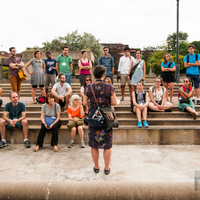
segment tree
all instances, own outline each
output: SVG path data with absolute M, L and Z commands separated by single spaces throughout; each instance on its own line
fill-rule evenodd
M 200 41 L 194 41 L 190 44 L 195 45 L 195 51 L 196 53 L 200 53 Z
M 56 51 L 60 51 L 62 48 L 62 46 L 67 45 L 69 48 L 69 50 L 79 51 L 82 50 L 91 50 L 94 56 L 95 60 L 95 65 L 97 64 L 98 60 L 102 53 L 102 47 L 98 39 L 94 38 L 96 37 L 90 33 L 83 32 L 85 33 L 82 35 L 78 34 L 78 30 L 76 30 L 71 33 L 67 33 L 67 35 L 63 37 L 59 37 L 54 39 L 50 42 L 43 42 L 43 45 L 42 50 Z
M 177 52 L 176 51 L 177 37 L 177 33 L 173 32 L 172 34 L 168 35 L 167 39 L 171 39 L 170 40 L 169 46 L 172 51 L 169 52 L 173 55 Z M 179 32 L 179 43 L 186 42 L 188 38 L 188 33 L 183 32 Z

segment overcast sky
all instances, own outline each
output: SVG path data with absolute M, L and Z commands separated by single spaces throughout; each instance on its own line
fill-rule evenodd
M 10 46 L 15 46 L 18 52 L 24 51 L 26 47 L 41 46 L 43 42 L 51 40 L 59 36 L 63 36 L 77 29 L 80 34 L 84 32 L 92 33 L 102 43 L 120 43 L 127 44 L 132 48 L 142 48 L 148 46 L 154 46 L 162 44 L 166 39 L 168 35 L 176 31 L 176 0 L 100 0 L 102 1 L 88 0 L 36 0 L 32 1 L 28 0 L 0 0 L 1 11 L 0 12 L 0 51 L 4 50 L 7 51 Z M 199 26 L 200 12 L 200 0 L 180 0 L 180 23 L 179 30 L 189 34 L 188 42 L 191 42 L 195 40 L 200 41 L 200 30 Z

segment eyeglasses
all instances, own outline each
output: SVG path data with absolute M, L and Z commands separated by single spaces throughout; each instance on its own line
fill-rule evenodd
M 91 79 L 86 79 L 86 81 L 91 81 Z
M 186 81 L 184 79 L 184 82 L 186 82 L 186 83 L 190 81 Z

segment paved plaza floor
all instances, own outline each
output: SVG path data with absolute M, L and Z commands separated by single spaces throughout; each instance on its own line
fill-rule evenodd
M 67 145 L 58 145 L 60 151 L 56 152 L 53 152 L 53 148 L 47 145 L 46 145 L 37 152 L 33 152 L 34 145 L 29 149 L 24 148 L 23 144 L 10 144 L 6 147 L 0 149 L 0 155 L 1 159 L 0 166 L 0 180 L 3 181 L 70 181 L 96 182 L 94 181 L 129 182 L 194 182 L 194 172 L 200 170 L 200 149 L 199 145 L 113 145 L 111 162 L 110 166 L 111 170 L 110 176 L 104 174 L 103 150 L 100 150 L 100 173 L 96 175 L 93 171 L 93 163 L 90 152 L 90 147 L 86 146 L 84 150 L 77 144 L 71 149 L 67 148 Z

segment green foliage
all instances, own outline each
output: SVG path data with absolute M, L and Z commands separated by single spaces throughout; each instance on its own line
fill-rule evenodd
M 150 67 L 153 73 L 155 73 L 157 75 L 161 74 L 161 64 L 164 59 L 164 56 L 166 52 L 164 51 L 157 51 L 150 55 L 150 56 L 146 61 L 147 68 Z M 184 68 L 183 60 L 184 56 L 183 55 L 179 55 L 179 58 L 180 70 L 183 70 Z M 172 56 L 171 57 L 171 61 L 174 61 L 176 64 L 176 55 Z
M 172 54 L 175 54 L 176 52 L 177 35 L 174 31 L 172 34 L 168 35 L 168 39 L 170 39 L 170 41 L 169 46 L 171 50 L 170 53 L 172 52 Z M 179 32 L 179 43 L 186 42 L 188 38 L 188 33 L 183 32 Z
M 43 45 L 44 45 L 42 49 L 43 50 L 57 51 L 61 51 L 62 47 L 66 45 L 69 47 L 69 50 L 77 51 L 84 50 L 91 50 L 94 56 L 95 60 L 95 65 L 97 64 L 98 60 L 102 53 L 102 47 L 99 42 L 100 41 L 96 39 L 95 36 L 90 33 L 86 33 L 85 31 L 83 35 L 78 34 L 78 30 L 77 30 L 70 33 L 67 34 L 67 35 L 63 37 L 59 37 L 54 39 L 50 42 L 44 42 Z
M 4 79 L 8 79 L 8 68 L 10 68 L 6 66 L 2 66 L 2 70 L 3 76 Z

